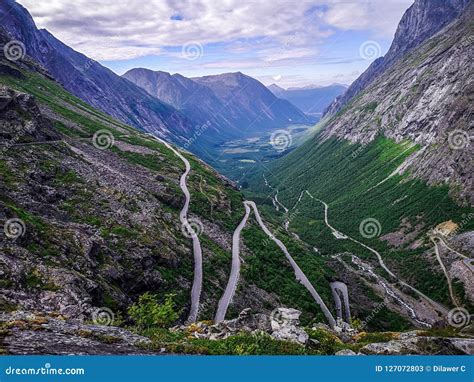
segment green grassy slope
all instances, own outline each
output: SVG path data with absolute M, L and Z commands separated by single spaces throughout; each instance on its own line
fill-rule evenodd
M 380 251 L 384 256 L 388 265 L 393 267 L 400 276 L 411 282 L 428 295 L 449 305 L 447 287 L 441 272 L 430 266 L 420 254 L 430 247 L 426 232 L 437 224 L 451 219 L 459 223 L 464 215 L 473 210 L 459 206 L 448 196 L 448 186 L 430 187 L 418 180 L 411 179 L 406 175 L 396 175 L 389 177 L 406 158 L 418 148 L 407 143 L 398 144 L 385 138 L 380 137 L 365 147 L 332 138 L 322 142 L 317 137 L 305 143 L 301 148 L 255 172 L 248 180 L 250 187 L 246 190 L 247 196 L 257 198 L 268 216 L 275 215 L 263 178 L 263 173 L 274 188 L 279 189 L 278 199 L 288 206 L 293 206 L 302 191 L 308 190 L 313 196 L 326 202 L 329 206 L 329 222 L 336 229 Z M 355 243 L 345 240 L 337 240 L 324 223 L 324 206 L 306 195 L 297 207 L 298 213 L 291 223 L 291 229 L 305 241 L 318 248 L 322 255 L 351 251 L 367 258 L 373 258 L 372 254 Z M 399 230 L 403 219 L 407 219 L 414 231 L 417 225 L 421 227 L 408 241 L 398 248 L 391 247 L 386 241 L 380 240 L 380 236 Z M 369 218 L 376 219 L 382 228 L 379 236 L 372 238 L 361 237 L 359 227 L 362 221 Z M 474 225 L 472 221 L 463 226 L 463 230 L 472 229 Z M 421 245 L 415 249 L 410 245 L 421 239 Z

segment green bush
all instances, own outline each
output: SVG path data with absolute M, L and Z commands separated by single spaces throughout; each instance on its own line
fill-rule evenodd
M 147 292 L 140 297 L 138 303 L 133 304 L 128 310 L 130 316 L 140 328 L 163 327 L 167 327 L 174 323 L 178 319 L 179 315 L 175 309 L 174 296 L 173 294 L 167 294 L 164 301 L 161 305 L 157 301 L 157 296 Z

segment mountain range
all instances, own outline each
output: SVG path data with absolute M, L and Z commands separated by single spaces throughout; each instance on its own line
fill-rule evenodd
M 216 143 L 225 139 L 243 137 L 263 131 L 280 128 L 290 124 L 313 123 L 314 119 L 308 117 L 289 102 L 276 97 L 258 81 L 240 72 L 194 78 L 187 78 L 179 74 L 172 75 L 168 73 L 140 68 L 129 71 L 122 76 L 144 89 L 151 95 L 171 105 L 188 116 L 193 120 L 203 124 L 209 123 L 212 128 L 212 137 Z M 204 132 L 202 138 L 206 138 L 208 134 Z
M 152 73 L 143 69 L 134 69 L 121 77 L 99 63 L 72 49 L 57 39 L 45 29 L 38 29 L 26 9 L 13 0 L 5 0 L 0 3 L 0 15 L 2 26 L 16 39 L 24 44 L 28 55 L 44 66 L 51 75 L 73 94 L 91 105 L 124 122 L 144 131 L 151 132 L 202 154 L 224 140 L 233 137 L 240 137 L 258 131 L 281 128 L 288 124 L 311 123 L 315 120 L 306 116 L 297 108 L 286 101 L 278 99 L 258 81 L 241 73 L 231 73 L 198 79 L 188 79 L 178 74 L 172 76 L 162 72 Z
M 191 135 L 194 127 L 191 121 L 168 105 L 150 96 L 142 89 L 117 75 L 97 62 L 72 49 L 58 40 L 46 30 L 39 30 L 27 10 L 14 0 L 5 0 L 0 3 L 0 17 L 2 21 L 1 26 L 9 32 L 11 36 L 23 43 L 29 56 L 44 66 L 53 77 L 72 93 L 95 107 L 124 122 L 143 130 L 149 130 L 175 141 L 180 141 L 182 136 Z
M 267 87 L 276 96 L 289 101 L 296 106 L 306 114 L 316 115 L 320 116 L 336 97 L 340 96 L 347 90 L 347 86 L 337 84 L 318 87 L 310 86 L 299 88 L 294 87 L 286 89 L 284 89 L 275 84 L 273 84 Z

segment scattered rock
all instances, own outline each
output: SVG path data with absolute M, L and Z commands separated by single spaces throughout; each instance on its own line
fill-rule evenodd
M 353 356 L 358 354 L 349 349 L 344 349 L 335 353 L 335 355 L 342 356 Z
M 359 351 L 364 354 L 379 355 L 404 355 L 408 354 L 415 355 L 470 355 L 474 354 L 474 339 L 460 338 L 426 337 L 411 337 L 409 338 L 389 341 L 385 343 L 376 343 L 368 344 Z
M 139 345 L 145 345 L 150 343 L 149 339 L 134 334 L 124 329 L 111 326 L 87 325 L 77 320 L 66 320 L 45 315 L 38 315 L 24 311 L 11 313 L 4 313 L 0 315 L 0 326 L 2 334 L 2 347 L 7 354 L 18 355 L 30 355 L 39 354 L 62 355 L 74 354 L 79 355 L 144 354 L 150 353 L 141 349 Z

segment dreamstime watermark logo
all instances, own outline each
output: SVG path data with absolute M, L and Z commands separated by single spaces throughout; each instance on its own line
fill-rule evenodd
M 26 227 L 25 224 L 23 220 L 16 218 L 11 219 L 7 220 L 4 226 L 4 232 L 7 237 L 11 239 L 15 240 L 24 235 L 26 231 Z
M 468 311 L 464 308 L 457 307 L 449 311 L 447 317 L 449 325 L 454 327 L 456 328 L 460 328 L 466 326 L 470 323 L 470 315 Z
M 181 229 L 184 236 L 188 238 L 193 238 L 193 236 L 199 236 L 204 230 L 203 224 L 202 223 L 199 219 L 191 218 L 181 225 Z
M 85 375 L 85 368 L 65 368 L 67 369 L 59 368 L 53 368 L 50 363 L 45 363 L 44 366 L 38 367 L 18 367 L 10 366 L 5 369 L 5 374 L 8 375 L 18 376 L 33 375 Z
M 369 323 L 374 319 L 375 319 L 379 312 L 386 307 L 386 301 L 379 303 L 371 312 L 361 323 L 361 327 L 362 329 L 366 329 Z
M 183 58 L 193 61 L 198 59 L 202 57 L 204 53 L 204 49 L 202 45 L 198 42 L 188 42 L 182 46 L 181 54 Z
M 277 130 L 271 134 L 270 141 L 271 146 L 278 152 L 282 152 L 286 150 L 291 146 L 292 142 L 292 137 L 290 132 L 286 130 Z
M 12 138 L 1 146 L 0 148 L 0 152 L 4 152 L 7 151 L 18 143 L 24 133 L 30 133 L 34 131 L 35 129 L 35 123 L 31 121 L 25 121 L 24 124 L 17 122 L 10 122 L 13 127 L 14 125 L 14 129 L 15 132 Z
M 364 149 L 364 147 L 363 146 L 359 146 L 357 149 L 352 151 L 351 156 L 354 160 L 355 159 L 361 154 Z
M 4 54 L 7 59 L 11 61 L 17 61 L 22 59 L 25 57 L 26 51 L 25 45 L 20 41 L 16 40 L 13 40 L 8 42 L 8 43 L 4 45 Z
M 92 139 L 93 145 L 98 149 L 103 150 L 108 149 L 114 145 L 115 141 L 113 134 L 108 130 L 104 129 L 102 129 L 97 131 L 94 135 Z
M 381 46 L 375 41 L 371 40 L 363 42 L 359 48 L 359 53 L 362 59 L 369 60 L 377 58 L 381 56 Z
M 92 312 L 92 321 L 97 325 L 107 326 L 111 326 L 115 320 L 115 316 L 111 309 L 110 309 L 106 307 L 102 307 L 97 309 Z
M 362 237 L 370 239 L 371 238 L 373 238 L 378 237 L 381 233 L 381 226 L 380 222 L 376 219 L 372 218 L 367 218 L 362 221 L 359 226 L 359 231 Z
M 192 137 L 185 143 L 183 147 L 186 149 L 188 149 L 211 125 L 211 122 L 209 121 L 208 120 L 205 124 L 198 126 L 196 130 L 194 132 Z
M 469 133 L 465 131 L 460 129 L 455 129 L 448 134 L 448 143 L 450 148 L 454 150 L 461 150 L 466 148 L 470 143 L 470 138 Z

